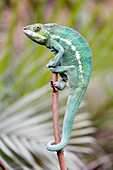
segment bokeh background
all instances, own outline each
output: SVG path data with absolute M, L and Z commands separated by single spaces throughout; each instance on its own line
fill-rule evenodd
M 56 23 L 60 25 L 71 27 L 80 32 L 87 40 L 91 48 L 93 59 L 93 68 L 90 83 L 84 99 L 80 106 L 79 110 L 74 122 L 69 144 L 65 150 L 65 157 L 68 170 L 113 170 L 113 1 L 111 0 L 0 0 L 0 159 L 6 166 L 10 170 L 12 169 L 17 170 L 58 170 L 59 167 L 56 153 L 52 153 L 46 150 L 46 145 L 48 141 L 53 140 L 52 109 L 52 104 L 51 89 L 49 83 L 51 79 L 51 72 L 45 67 L 48 62 L 53 56 L 49 50 L 29 40 L 23 33 L 22 28 L 27 25 L 35 23 Z M 62 131 L 62 124 L 66 106 L 66 102 L 68 94 L 68 90 L 66 89 L 59 93 L 60 128 Z

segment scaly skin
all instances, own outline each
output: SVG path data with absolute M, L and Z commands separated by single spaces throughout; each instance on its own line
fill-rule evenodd
M 28 37 L 32 40 L 39 44 L 43 45 L 50 49 L 51 51 L 55 56 L 54 60 L 53 61 L 51 60 L 47 66 L 48 67 L 49 67 L 52 72 L 59 73 L 62 78 L 61 80 L 55 83 L 55 85 L 59 90 L 63 90 L 66 85 L 69 89 L 69 95 L 67 103 L 67 107 L 64 119 L 63 129 L 62 134 L 62 138 L 60 143 L 56 145 L 55 144 L 54 142 L 49 142 L 47 145 L 47 149 L 51 151 L 57 151 L 61 150 L 68 144 L 71 132 L 73 122 L 75 115 L 82 100 L 86 91 L 89 81 L 91 73 L 92 67 L 92 59 L 90 49 L 84 38 L 76 31 L 72 29 L 65 27 L 58 26 L 57 24 L 51 23 L 49 24 L 36 24 L 25 27 L 24 27 L 23 31 L 26 35 Z

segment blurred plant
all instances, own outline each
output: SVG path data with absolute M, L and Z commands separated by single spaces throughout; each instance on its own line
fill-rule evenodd
M 14 169 L 19 166 L 25 169 L 25 167 L 31 169 L 35 167 L 35 169 L 58 169 L 57 164 L 57 158 L 55 154 L 50 152 L 45 149 L 48 141 L 52 139 L 53 135 L 52 119 L 51 104 L 52 103 L 50 95 L 51 95 L 49 86 L 47 84 L 41 88 L 27 95 L 19 100 L 15 102 L 6 110 L 2 114 L 0 119 L 0 123 L 1 143 L 0 142 L 1 150 L 1 157 L 2 161 L 6 164 L 9 169 L 12 167 Z M 72 136 L 70 141 L 70 145 L 66 148 L 65 154 L 67 165 L 71 169 L 73 169 L 73 165 L 76 168 L 82 167 L 81 168 L 87 169 L 84 163 L 80 161 L 76 153 L 80 153 L 81 156 L 85 158 L 83 155 L 84 153 L 88 154 L 92 154 L 96 156 L 92 147 L 96 148 L 95 146 L 96 142 L 94 138 L 89 135 L 95 133 L 96 128 L 92 127 L 92 122 L 89 113 L 81 113 L 76 116 L 76 120 L 73 127 Z M 60 129 L 62 126 L 62 122 L 63 114 L 65 110 L 64 105 L 60 109 Z M 60 97 L 60 101 L 64 101 L 67 95 L 64 91 Z M 87 146 L 89 143 L 91 146 Z
M 25 38 L 25 37 L 22 33 L 22 27 L 33 23 L 40 22 L 44 23 L 51 22 L 55 22 L 61 25 L 66 25 L 79 30 L 81 34 L 85 37 L 89 43 L 92 50 L 93 58 L 93 69 L 92 78 L 86 99 L 81 105 L 80 112 L 76 117 L 73 127 L 70 143 L 65 150 L 65 157 L 69 170 L 73 169 L 108 169 L 113 168 L 113 147 L 112 143 L 113 125 L 113 104 L 112 100 L 113 92 L 112 88 L 113 66 L 113 48 L 112 37 L 113 39 L 112 4 L 107 6 L 102 2 L 89 1 L 83 0 L 76 1 L 68 0 L 48 1 L 44 0 L 40 1 L 29 1 L 31 0 L 15 1 L 6 0 L 4 1 L 0 1 L 0 37 L 0 48 L 2 51 L 0 54 L 0 148 L 0 160 L 10 169 L 49 169 L 47 170 L 58 169 L 57 164 L 57 158 L 55 153 L 48 152 L 45 148 L 46 143 L 52 138 L 53 134 L 52 126 L 51 99 L 51 93 L 49 85 L 47 85 L 51 78 L 51 72 L 44 67 L 52 57 L 53 57 L 49 50 L 36 44 Z M 66 102 L 65 98 L 67 97 L 68 93 L 65 89 L 61 94 L 59 98 L 60 130 L 62 126 L 63 115 L 65 111 Z M 89 113 L 86 112 L 89 108 Z M 102 100 L 98 97 L 101 96 Z M 97 105 L 94 103 L 100 103 Z

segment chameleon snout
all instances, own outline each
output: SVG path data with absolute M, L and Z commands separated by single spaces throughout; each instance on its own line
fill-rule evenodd
M 29 27 L 23 27 L 23 30 L 25 30 Z

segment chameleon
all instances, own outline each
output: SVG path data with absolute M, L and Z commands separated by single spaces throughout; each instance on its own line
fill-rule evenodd
M 70 28 L 63 26 L 59 26 L 55 23 L 51 23 L 45 24 L 38 23 L 36 24 L 30 25 L 23 28 L 23 31 L 27 37 L 38 44 L 46 46 L 54 55 L 55 56 L 53 60 L 50 60 L 47 66 L 52 72 L 60 74 L 61 78 L 61 80 L 54 83 L 54 85 L 58 90 L 62 90 L 67 86 L 69 90 L 69 96 L 68 96 L 66 112 L 64 118 L 62 134 L 62 138 L 60 142 L 56 145 L 54 141 L 50 141 L 47 145 L 47 149 L 50 151 L 59 151 L 65 148 L 69 141 L 71 133 L 73 122 L 77 111 L 81 102 L 82 101 L 87 89 L 89 82 L 91 74 L 92 68 L 92 57 L 90 48 L 88 44 L 84 38 L 82 37 L 80 33 L 71 28 Z

